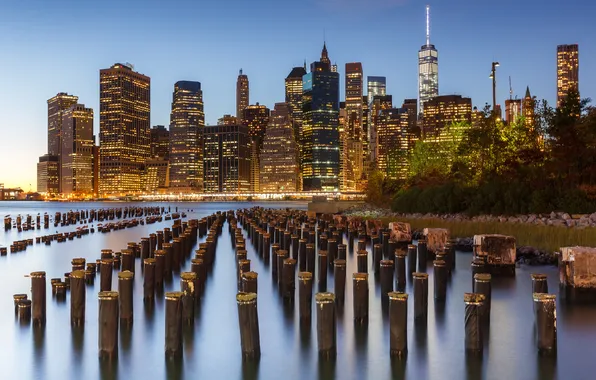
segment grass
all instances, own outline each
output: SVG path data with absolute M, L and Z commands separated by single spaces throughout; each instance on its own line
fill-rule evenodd
M 477 234 L 500 234 L 512 236 L 516 238 L 517 246 L 531 246 L 537 249 L 551 251 L 551 252 L 558 251 L 560 247 L 573 246 L 581 246 L 596 247 L 596 228 L 587 228 L 583 229 L 514 223 L 458 221 L 453 221 L 431 218 L 433 219 L 421 219 L 397 218 L 398 221 L 410 223 L 413 230 L 420 230 L 424 228 L 446 228 L 450 230 L 451 237 L 455 238 L 460 237 L 471 237 Z M 394 218 L 386 218 L 382 221 L 386 223 L 397 220 Z

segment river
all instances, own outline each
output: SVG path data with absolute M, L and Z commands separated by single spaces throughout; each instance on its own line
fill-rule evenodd
M 348 254 L 345 306 L 337 310 L 337 359 L 331 362 L 319 361 L 317 352 L 316 317 L 314 311 L 311 329 L 305 328 L 298 323 L 298 304 L 285 306 L 271 280 L 270 271 L 258 257 L 247 239 L 247 248 L 252 270 L 259 273 L 258 307 L 262 356 L 258 363 L 242 363 L 236 299 L 237 285 L 234 253 L 226 225 L 218 242 L 215 262 L 193 329 L 184 329 L 184 358 L 178 362 L 166 362 L 164 352 L 164 296 L 157 297 L 153 310 L 144 308 L 142 276 L 135 276 L 134 325 L 130 331 L 120 330 L 119 360 L 110 364 L 98 360 L 98 279 L 87 287 L 86 318 L 84 330 L 71 329 L 69 298 L 61 303 L 51 296 L 50 279 L 71 271 L 71 258 L 84 257 L 89 263 L 99 258 L 101 249 L 122 250 L 129 241 L 137 241 L 160 229 L 171 226 L 171 220 L 112 232 L 90 234 L 79 239 L 50 245 L 34 244 L 25 251 L 0 257 L 0 372 L 0 379 L 273 379 L 503 379 L 592 379 L 596 370 L 596 306 L 569 306 L 557 300 L 558 353 L 556 357 L 540 357 L 535 346 L 530 273 L 547 273 L 550 291 L 558 295 L 558 273 L 555 267 L 520 267 L 515 278 L 493 278 L 493 285 L 490 333 L 482 358 L 467 358 L 464 351 L 464 292 L 471 292 L 470 254 L 458 252 L 456 269 L 448 285 L 445 308 L 436 307 L 433 301 L 432 270 L 430 266 L 428 323 L 426 329 L 413 328 L 413 298 L 409 300 L 408 340 L 409 352 L 406 360 L 392 360 L 389 355 L 388 316 L 382 312 L 379 284 L 371 274 L 369 282 L 370 296 L 369 321 L 365 328 L 353 324 L 351 274 L 357 268 L 354 252 Z M 45 328 L 20 325 L 13 312 L 13 293 L 30 293 L 30 279 L 23 276 L 40 269 L 47 272 L 47 320 Z M 189 218 L 200 218 L 218 211 L 236 210 L 256 206 L 306 209 L 306 203 L 297 202 L 223 203 L 136 203 L 137 206 L 168 206 L 187 212 Z M 132 206 L 132 203 L 78 203 L 0 202 L 0 215 L 22 215 L 61 211 Z M 52 233 L 75 230 L 73 226 L 53 228 L 18 233 L 16 229 L 0 233 L 0 246 L 8 246 L 13 241 Z M 179 290 L 179 277 L 175 276 L 173 282 L 165 284 L 165 291 Z M 329 291 L 333 290 L 333 276 L 330 271 L 328 281 Z M 117 289 L 117 276 L 113 275 L 113 289 Z M 136 259 L 137 273 L 140 273 L 140 260 Z M 183 270 L 191 270 L 189 260 Z M 411 294 L 411 284 L 408 280 L 407 291 Z

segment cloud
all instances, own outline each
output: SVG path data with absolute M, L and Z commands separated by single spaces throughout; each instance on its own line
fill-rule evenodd
M 378 11 L 399 7 L 407 4 L 410 0 L 312 0 L 315 4 L 323 8 L 336 11 L 359 10 L 368 9 Z

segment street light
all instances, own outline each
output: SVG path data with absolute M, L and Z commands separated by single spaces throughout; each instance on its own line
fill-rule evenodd
M 500 66 L 499 62 L 492 62 L 490 78 L 492 79 L 493 102 L 493 112 L 496 112 L 496 68 Z

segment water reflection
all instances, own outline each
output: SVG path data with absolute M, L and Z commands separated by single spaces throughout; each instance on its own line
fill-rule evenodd
M 116 358 L 110 360 L 108 359 L 100 359 L 99 361 L 100 375 L 102 380 L 114 380 L 118 379 L 118 362 Z
M 260 360 L 244 360 L 243 359 L 241 368 L 242 372 L 242 379 L 245 380 L 256 380 L 260 377 L 258 376 L 259 372 Z
M 167 379 L 172 380 L 179 380 L 184 379 L 184 361 L 181 355 L 180 357 L 165 358 L 166 369 Z
M 336 367 L 336 358 L 331 358 L 327 360 L 323 360 L 319 359 L 318 364 L 318 380 L 331 380 L 335 379 Z
M 537 368 L 537 379 L 544 380 L 553 380 L 557 378 L 556 374 L 557 362 L 556 356 L 556 352 L 550 355 L 537 355 L 537 362 L 536 360 Z
M 404 356 L 400 358 L 396 357 L 391 357 L 391 369 L 392 379 L 397 380 L 401 380 L 406 378 L 407 352 Z

